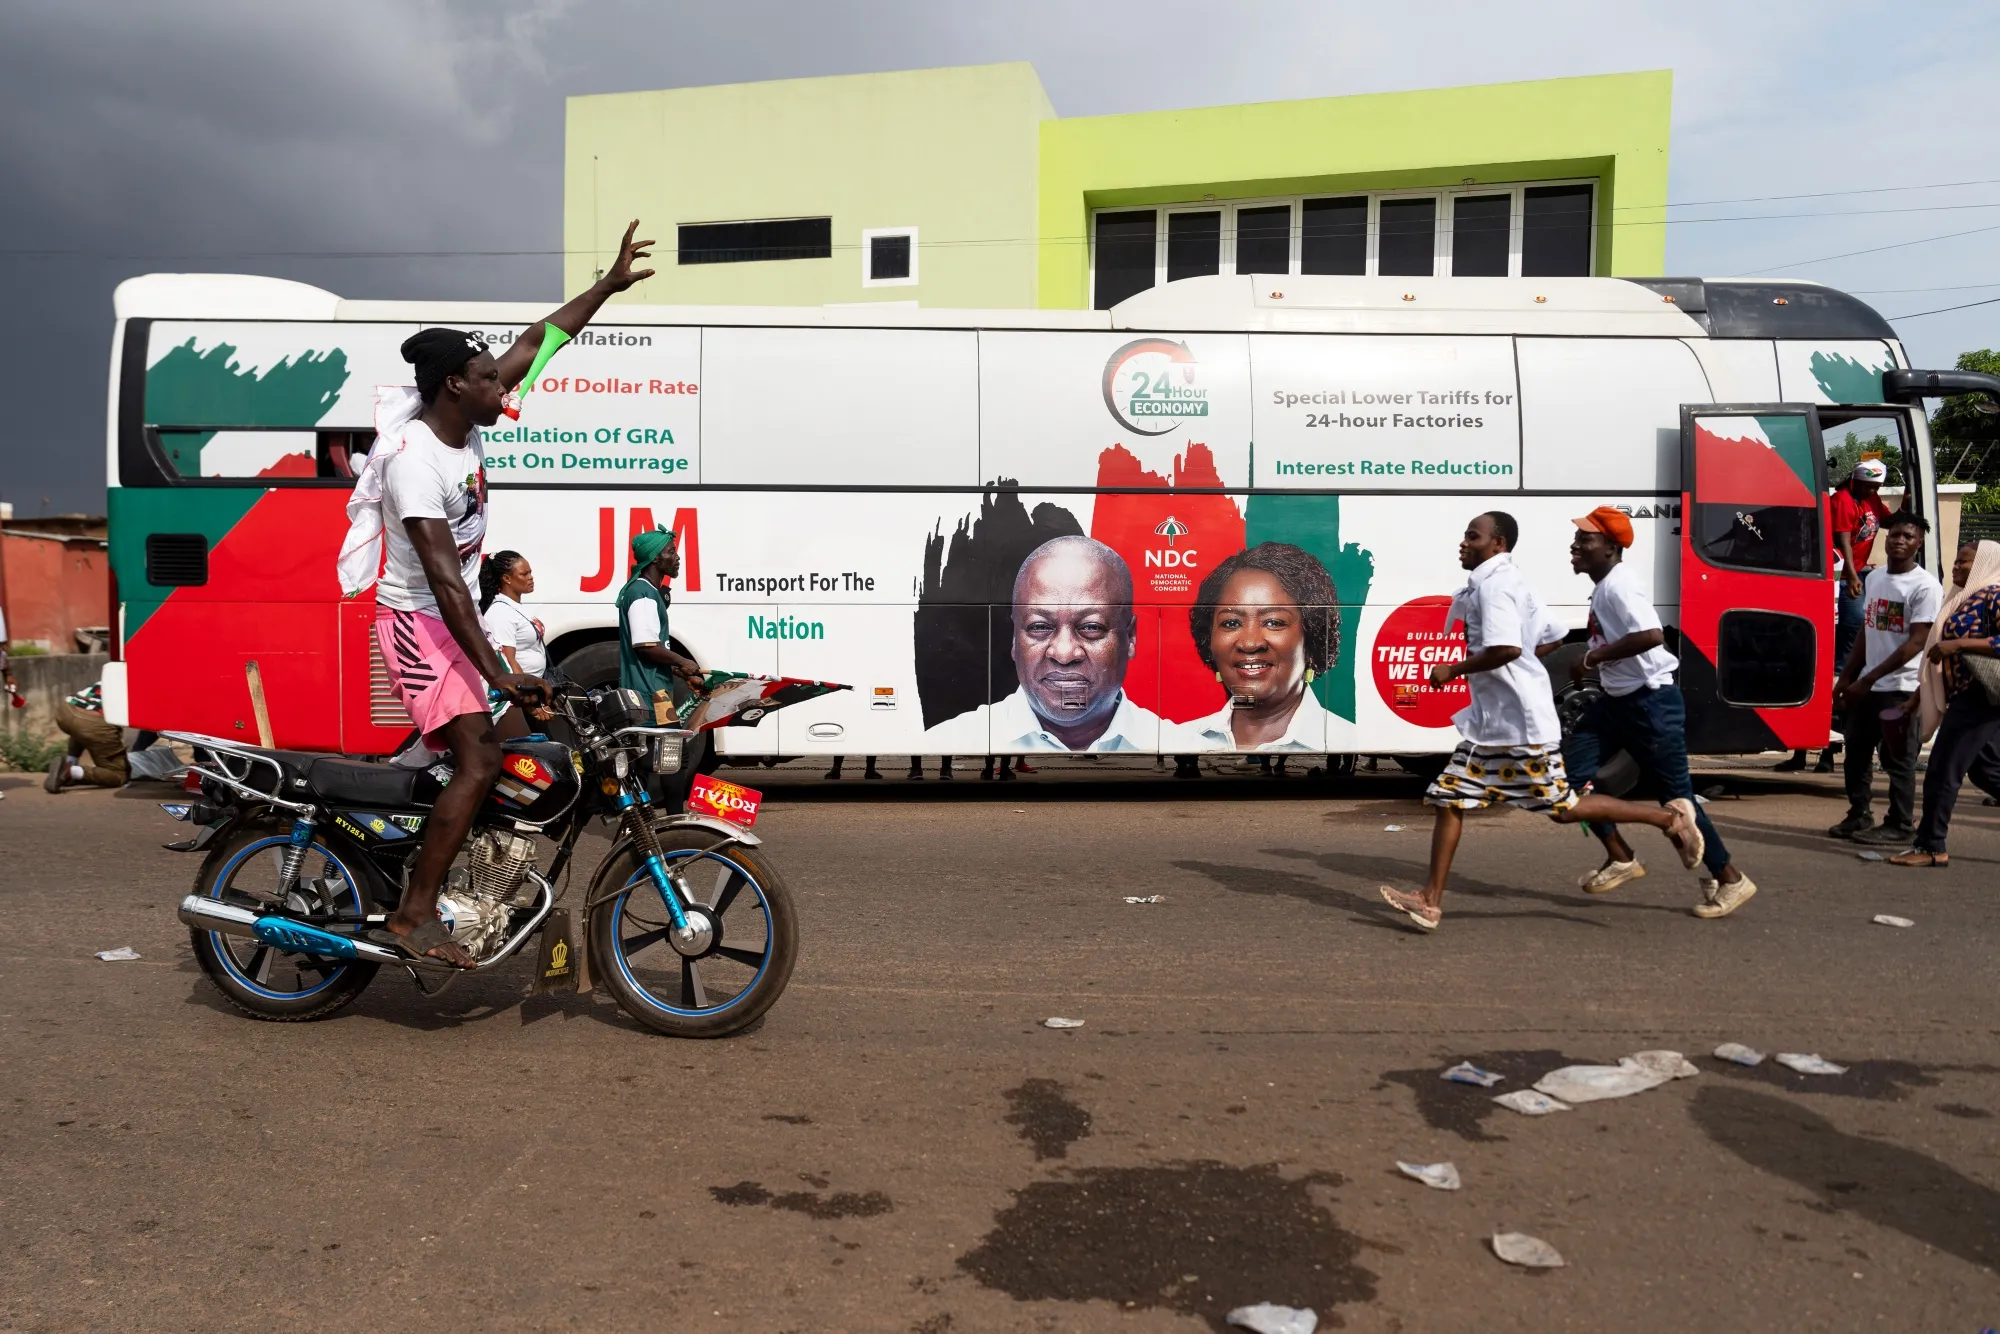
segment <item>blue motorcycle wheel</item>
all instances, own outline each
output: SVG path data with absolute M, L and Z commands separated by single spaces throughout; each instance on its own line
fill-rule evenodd
M 193 949 L 202 971 L 232 1006 L 250 1017 L 268 1021 L 297 1022 L 327 1017 L 349 1004 L 371 981 L 378 966 L 285 951 L 253 938 L 192 929 Z M 282 863 L 290 845 L 289 832 L 265 824 L 242 830 L 205 860 L 194 893 L 255 910 L 284 908 L 294 912 L 358 914 L 365 911 L 354 874 L 341 855 L 317 840 L 309 846 L 292 892 L 281 900 L 278 891 Z
M 687 914 L 697 929 L 693 939 L 678 939 L 659 891 L 635 850 L 622 850 L 616 862 L 601 868 L 595 883 L 621 887 L 592 910 L 589 927 L 592 971 L 628 1015 L 651 1030 L 674 1037 L 713 1038 L 738 1033 L 763 1017 L 782 995 L 796 960 L 799 930 L 789 891 L 758 849 L 721 842 L 712 832 L 665 830 L 659 834 L 663 857 L 695 899 Z

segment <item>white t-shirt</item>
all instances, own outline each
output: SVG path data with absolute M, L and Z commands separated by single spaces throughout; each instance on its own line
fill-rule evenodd
M 1447 620 L 1464 619 L 1468 657 L 1492 646 L 1511 646 L 1524 650 L 1502 668 L 1465 675 L 1472 702 L 1452 719 L 1461 734 L 1477 746 L 1555 745 L 1561 742 L 1561 730 L 1547 673 L 1534 648 L 1554 623 L 1507 553 L 1502 553 L 1482 563 L 1455 597 Z
M 1920 565 L 1902 574 L 1892 574 L 1886 565 L 1871 569 L 1865 579 L 1863 593 L 1864 671 L 1873 669 L 1905 642 L 1911 625 L 1935 622 L 1941 607 L 1942 593 L 1940 582 Z M 1896 670 L 1882 675 L 1871 688 L 1876 692 L 1909 692 L 1917 690 L 1923 656 L 1919 653 Z
M 529 615 L 516 600 L 502 594 L 496 596 L 482 618 L 488 639 L 497 652 L 504 647 L 514 649 L 520 672 L 540 676 L 548 663 L 542 624 Z
M 473 428 L 463 449 L 447 447 L 419 418 L 407 426 L 402 447 L 386 464 L 382 503 L 387 560 L 377 588 L 378 603 L 393 609 L 435 611 L 437 603 L 403 522 L 410 518 L 442 518 L 448 522 L 462 566 L 461 574 L 469 593 L 476 588 L 486 523 L 486 486 L 479 429 Z
M 1590 599 L 1589 648 L 1595 650 L 1641 631 L 1663 629 L 1663 623 L 1635 575 L 1620 561 L 1595 586 Z M 1661 645 L 1631 657 L 1595 663 L 1601 683 L 1606 693 L 1618 697 L 1673 683 L 1678 660 Z

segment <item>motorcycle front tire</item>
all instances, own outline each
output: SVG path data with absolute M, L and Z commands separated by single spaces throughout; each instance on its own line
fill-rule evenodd
M 657 834 L 664 859 L 671 865 L 707 855 L 734 863 L 747 883 L 742 888 L 754 888 L 768 916 L 767 959 L 752 983 L 725 1005 L 693 1012 L 674 1003 L 679 997 L 652 995 L 625 964 L 619 941 L 622 893 L 615 893 L 591 909 L 588 922 L 591 974 L 608 989 L 626 1014 L 650 1030 L 669 1036 L 692 1038 L 721 1038 L 740 1032 L 760 1020 L 783 994 L 797 957 L 798 922 L 788 888 L 758 850 L 741 844 L 724 844 L 707 831 L 663 829 Z M 657 896 L 637 849 L 627 843 L 614 853 L 593 877 L 593 899 L 614 886 L 627 886 L 625 892 Z M 698 892 L 709 876 L 699 868 L 693 877 Z M 746 908 L 739 888 L 734 913 Z M 648 911 L 660 911 L 656 896 Z

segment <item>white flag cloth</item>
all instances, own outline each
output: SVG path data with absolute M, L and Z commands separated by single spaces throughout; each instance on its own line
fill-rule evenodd
M 346 509 L 351 524 L 338 556 L 338 576 L 344 596 L 354 597 L 375 585 L 382 567 L 384 523 L 381 506 L 387 460 L 403 448 L 405 428 L 420 414 L 423 405 L 416 388 L 409 386 L 377 386 L 375 416 L 377 440 L 361 470 Z

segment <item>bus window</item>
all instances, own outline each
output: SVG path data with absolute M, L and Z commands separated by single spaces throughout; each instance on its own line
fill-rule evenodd
M 1769 573 L 1820 576 L 1828 555 L 1820 531 L 1820 497 L 1810 418 L 1791 414 L 1694 416 L 1691 532 L 1697 553 L 1714 566 Z

